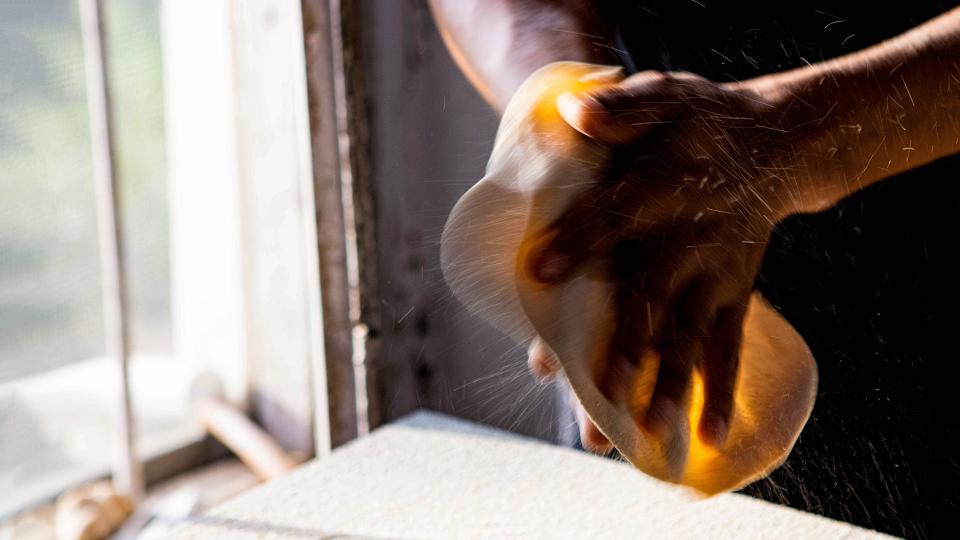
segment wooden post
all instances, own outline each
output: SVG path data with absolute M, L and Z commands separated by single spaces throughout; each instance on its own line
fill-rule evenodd
M 80 0 L 86 75 L 86 84 L 96 198 L 102 291 L 107 354 L 116 362 L 120 382 L 118 406 L 114 424 L 115 428 L 114 454 L 112 476 L 117 490 L 135 499 L 142 497 L 144 487 L 142 464 L 135 453 L 135 433 L 129 386 L 129 341 L 125 270 L 123 256 L 122 220 L 119 209 L 118 185 L 112 128 L 113 124 L 108 74 L 101 0 Z
M 351 324 L 352 346 L 352 359 L 358 435 L 366 435 L 370 429 L 368 386 L 370 375 L 367 370 L 367 341 L 369 337 L 369 327 L 363 322 L 360 259 L 360 253 L 357 218 L 357 209 L 355 204 L 356 192 L 352 154 L 352 145 L 348 114 L 349 109 L 346 85 L 349 76 L 344 61 L 344 38 L 342 30 L 343 18 L 341 0 L 328 0 L 330 25 L 329 32 L 332 58 L 332 85 L 339 164 L 339 175 L 343 213 L 347 279 L 348 283 L 348 314 Z
M 315 373 L 326 372 L 326 385 L 315 384 L 316 400 L 326 397 L 329 403 L 330 443 L 334 448 L 366 432 L 369 424 L 368 415 L 366 357 L 367 327 L 361 317 L 360 294 L 360 262 L 354 202 L 356 179 L 350 154 L 356 149 L 348 131 L 343 41 L 341 33 L 341 4 L 339 0 L 302 0 L 312 163 L 322 297 L 325 356 L 323 365 L 315 366 Z

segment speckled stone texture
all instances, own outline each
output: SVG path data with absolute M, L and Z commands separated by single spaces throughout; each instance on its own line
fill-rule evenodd
M 567 449 L 553 446 L 422 410 L 341 448 L 327 458 L 311 462 L 284 477 L 254 489 L 178 527 L 172 539 L 327 538 L 789 538 L 834 539 L 885 538 L 881 534 L 732 493 L 704 500 L 692 499 L 688 491 L 649 478 L 628 465 Z

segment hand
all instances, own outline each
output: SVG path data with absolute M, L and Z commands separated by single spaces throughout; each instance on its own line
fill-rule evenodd
M 664 439 L 674 435 L 694 368 L 704 377 L 705 404 L 698 430 L 703 441 L 719 447 L 725 438 L 731 416 L 744 314 L 773 224 L 795 209 L 796 184 L 804 181 L 805 169 L 794 154 L 795 140 L 783 122 L 782 106 L 745 86 L 719 85 L 691 74 L 644 72 L 586 95 L 562 95 L 556 104 L 565 120 L 584 135 L 611 148 L 611 160 L 585 193 L 546 231 L 544 245 L 528 258 L 528 272 L 541 283 L 558 284 L 580 275 L 616 282 L 616 326 L 605 356 L 593 368 L 596 385 L 611 400 L 624 400 L 638 365 L 656 355 L 661 358 L 654 393 L 647 411 L 636 411 L 637 420 L 646 430 Z M 587 444 L 601 451 L 607 448 L 595 427 L 582 415 L 581 434 Z M 530 357 L 531 366 L 540 366 L 544 345 L 536 341 Z

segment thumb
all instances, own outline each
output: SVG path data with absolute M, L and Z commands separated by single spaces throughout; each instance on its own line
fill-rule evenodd
M 576 270 L 589 259 L 599 257 L 606 257 L 614 245 L 622 229 L 622 218 L 624 214 L 612 206 L 613 202 L 607 188 L 599 187 L 588 191 L 570 204 L 564 215 L 553 224 L 548 231 L 528 252 L 526 262 L 528 275 L 542 284 L 551 285 L 562 283 L 572 278 Z
M 610 85 L 579 93 L 567 92 L 557 97 L 556 104 L 560 116 L 572 127 L 584 135 L 602 143 L 613 145 L 623 145 L 633 143 L 648 135 L 659 126 L 670 123 L 674 112 L 680 104 L 680 92 L 670 76 L 656 71 L 645 71 L 632 76 L 617 84 Z

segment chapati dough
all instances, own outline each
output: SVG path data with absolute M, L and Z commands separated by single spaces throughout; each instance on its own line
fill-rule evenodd
M 615 284 L 583 277 L 549 288 L 530 280 L 522 269 L 527 248 L 543 238 L 544 231 L 589 184 L 607 161 L 609 149 L 590 141 L 568 126 L 556 112 L 555 98 L 565 91 L 579 91 L 620 81 L 624 77 L 618 68 L 567 62 L 551 64 L 535 72 L 518 90 L 504 113 L 485 176 L 460 199 L 448 219 L 441 242 L 441 258 L 444 275 L 455 295 L 469 308 L 524 345 L 540 335 L 557 355 L 563 371 L 588 415 L 626 459 L 642 471 L 661 480 L 688 486 L 705 495 L 736 489 L 768 474 L 785 460 L 813 408 L 818 374 L 815 361 L 801 336 L 757 294 L 752 297 L 745 321 L 740 368 L 735 393 L 735 406 L 724 445 L 719 450 L 702 444 L 695 430 L 703 404 L 702 380 L 695 374 L 682 435 L 666 445 L 639 427 L 628 410 L 629 403 L 612 403 L 600 393 L 589 374 L 590 358 L 602 350 L 613 332 L 613 317 L 608 302 Z M 646 408 L 656 376 L 656 362 L 646 362 L 631 399 L 635 407 Z

